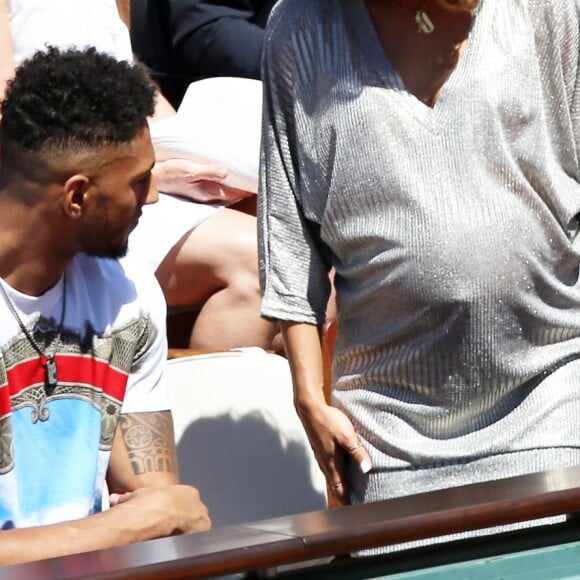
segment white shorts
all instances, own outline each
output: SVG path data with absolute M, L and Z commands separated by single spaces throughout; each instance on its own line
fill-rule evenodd
M 134 259 L 139 260 L 154 272 L 169 252 L 182 237 L 219 210 L 223 206 L 215 204 L 202 204 L 183 198 L 166 194 L 160 193 L 158 202 L 154 204 L 143 207 L 143 213 L 136 228 L 129 237 L 129 249 L 128 254 Z

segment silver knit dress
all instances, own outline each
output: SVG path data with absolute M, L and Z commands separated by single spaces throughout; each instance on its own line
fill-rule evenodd
M 410 94 L 385 55 L 363 0 L 281 0 L 270 19 L 264 52 L 264 118 L 261 187 L 259 198 L 262 315 L 277 319 L 322 324 L 329 291 L 328 268 L 335 266 L 339 328 L 333 370 L 334 404 L 347 413 L 371 455 L 374 467 L 368 477 L 351 468 L 352 502 L 365 502 L 580 463 L 580 242 L 577 216 L 580 210 L 580 107 L 579 42 L 580 0 L 482 0 L 459 64 L 445 85 L 433 109 Z

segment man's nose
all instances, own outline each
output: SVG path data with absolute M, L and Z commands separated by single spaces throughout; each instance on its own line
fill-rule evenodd
M 154 204 L 159 200 L 159 195 L 156 181 L 154 176 L 152 175 L 150 180 L 146 200 L 145 198 L 144 205 Z

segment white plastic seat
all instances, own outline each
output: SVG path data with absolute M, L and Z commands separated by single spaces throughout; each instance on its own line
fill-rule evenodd
M 195 355 L 168 360 L 168 380 L 171 394 L 181 480 L 198 487 L 207 506 L 214 526 L 235 524 L 322 509 L 327 506 L 325 480 L 317 465 L 303 429 L 294 409 L 290 370 L 286 359 L 258 348 L 227 352 Z

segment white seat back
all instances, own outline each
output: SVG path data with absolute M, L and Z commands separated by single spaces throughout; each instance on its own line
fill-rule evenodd
M 292 382 L 288 363 L 285 358 L 256 348 L 218 353 L 196 355 L 168 360 L 168 380 L 173 401 L 173 413 L 181 480 L 199 488 L 203 499 L 209 509 L 214 526 L 235 524 L 326 508 L 326 486 L 293 405 Z

